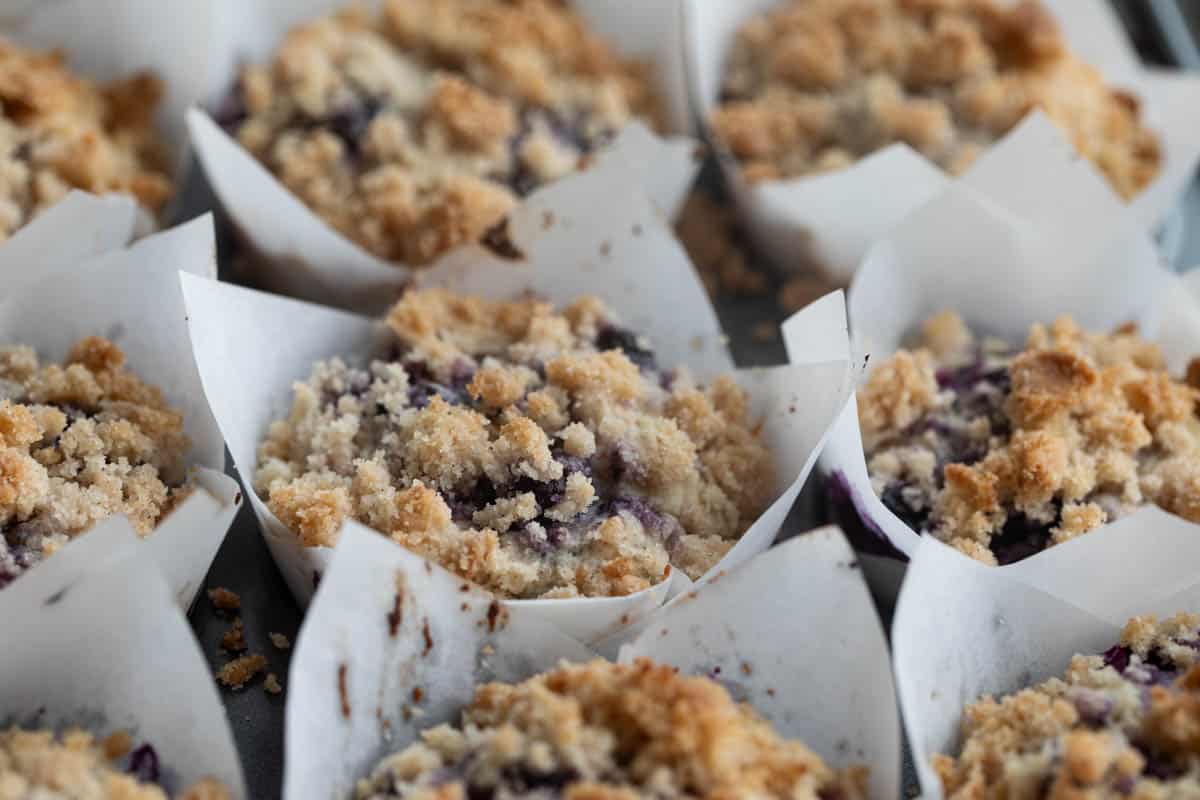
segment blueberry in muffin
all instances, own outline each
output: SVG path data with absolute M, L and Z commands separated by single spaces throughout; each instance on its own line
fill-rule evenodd
M 89 336 L 73 346 L 64 364 L 41 364 L 32 347 L 0 345 L 0 589 L 99 521 L 114 514 L 124 514 L 139 534 L 145 537 L 187 494 L 184 456 L 188 448 L 181 415 L 167 406 L 159 388 L 146 383 L 124 366 L 125 355 L 109 340 Z
M 132 740 L 127 732 L 117 732 L 98 742 L 93 735 L 80 729 L 71 729 L 60 735 L 51 730 L 14 728 L 0 731 L 0 798 L 34 798 L 41 800 L 166 800 L 170 796 L 159 784 L 160 774 L 157 753 L 148 743 L 131 750 Z M 231 796 L 227 789 L 217 781 L 210 778 L 202 780 L 174 795 L 177 800 L 228 800 Z
M 73 188 L 97 194 L 128 193 L 149 213 L 156 216 L 173 192 L 167 148 L 154 128 L 154 116 L 164 91 L 158 78 L 145 72 L 102 86 L 70 72 L 60 53 L 32 51 L 0 39 L 0 241 L 4 241 L 36 215 L 61 199 Z
M 524 195 L 576 169 L 634 118 L 655 125 L 660 113 L 641 65 L 622 59 L 565 4 L 548 0 L 387 0 L 378 15 L 356 6 L 290 30 L 269 63 L 245 66 L 230 96 L 213 113 L 218 122 L 331 227 L 380 258 L 416 266 L 427 264 L 457 245 L 479 240 L 503 221 Z
M 901 350 L 873 370 L 858 396 L 859 419 L 872 487 L 885 505 L 917 532 L 931 534 L 986 564 L 1008 564 L 1088 532 L 1149 502 L 1193 522 L 1200 522 L 1200 419 L 1197 415 L 1199 360 L 1182 380 L 1171 377 L 1158 347 L 1144 340 L 1130 324 L 1107 334 L 1084 331 L 1068 317 L 1033 326 L 1023 349 L 972 333 L 958 315 L 945 311 L 925 322 L 915 348 Z
M 998 700 L 986 696 L 965 709 L 962 722 L 963 743 L 958 757 L 934 756 L 934 765 L 949 799 L 1020 797 L 1095 799 L 1116 798 L 1186 798 L 1200 796 L 1200 646 L 1200 615 L 1181 614 L 1159 623 L 1154 617 L 1136 617 L 1126 624 L 1119 643 L 1100 655 L 1075 655 L 1063 679 L 1055 678 Z
M 1039 108 L 1061 128 L 1079 153 L 1093 162 L 1121 198 L 1132 199 L 1157 177 L 1163 157 L 1159 138 L 1144 125 L 1136 96 L 1106 85 L 1099 72 L 1070 52 L 1051 15 L 1035 0 L 787 0 L 771 11 L 751 18 L 739 30 L 726 63 L 720 103 L 710 119 L 715 133 L 737 159 L 744 178 L 753 182 L 817 174 L 843 168 L 890 144 L 904 142 L 947 171 L 957 175 L 1030 112 Z
M 408 292 L 388 313 L 389 349 L 366 363 L 335 358 L 315 364 L 309 379 L 295 384 L 290 415 L 272 424 L 259 448 L 255 486 L 272 512 L 308 546 L 333 546 L 344 520 L 353 518 L 502 597 L 525 598 L 626 595 L 662 582 L 676 567 L 695 579 L 716 564 L 768 505 L 775 488 L 774 462 L 749 414 L 746 394 L 727 377 L 702 387 L 684 372 L 659 366 L 648 341 L 627 329 L 595 298 L 583 297 L 560 311 L 532 297 L 504 303 L 430 289 Z
M 642 659 L 626 666 L 599 661 L 581 665 L 566 665 L 515 685 L 495 683 L 480 685 L 457 726 L 444 724 L 423 732 L 420 741 L 384 758 L 357 786 L 356 800 L 423 800 L 484 797 L 505 800 L 521 798 L 698 798 L 769 797 L 802 799 L 866 797 L 866 769 L 856 768 L 837 773 L 800 742 L 784 739 L 749 707 L 734 703 L 725 689 L 707 678 L 682 676 L 673 668 Z

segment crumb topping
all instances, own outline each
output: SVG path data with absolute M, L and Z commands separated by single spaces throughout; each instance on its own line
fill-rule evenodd
M 146 537 L 186 494 L 184 456 L 188 447 L 181 415 L 167 406 L 159 388 L 145 383 L 124 365 L 124 354 L 112 342 L 92 336 L 75 343 L 64 364 L 40 364 L 33 348 L 0 345 L 0 588 L 103 518 L 124 513 L 139 534 Z
M 294 384 L 291 415 L 273 423 L 260 446 L 255 485 L 274 513 L 309 546 L 333 546 L 344 519 L 353 518 L 502 596 L 517 598 L 625 595 L 661 582 L 672 565 L 697 578 L 715 564 L 765 508 L 774 487 L 773 461 L 747 413 L 745 394 L 727 377 L 701 388 L 685 372 L 660 369 L 646 341 L 619 325 L 598 299 L 582 298 L 560 312 L 534 298 L 501 303 L 434 290 L 407 293 L 388 314 L 392 352 L 362 368 L 338 359 L 318 363 L 307 381 Z
M 159 779 L 158 757 L 148 744 L 130 752 L 130 739 L 128 733 L 120 732 L 100 741 L 80 729 L 71 729 L 59 736 L 52 731 L 11 728 L 0 732 L 0 798 L 34 798 L 41 800 L 167 800 L 168 794 L 156 783 Z M 223 785 L 210 778 L 198 782 L 175 796 L 180 800 L 229 800 L 231 795 Z M 119 767 L 118 759 L 127 763 Z
M 1099 72 L 1069 51 L 1051 15 L 1035 0 L 1007 3 L 990 0 L 793 0 L 748 21 L 738 33 L 726 66 L 721 103 L 711 119 L 717 134 L 737 158 L 748 181 L 783 179 L 840 169 L 888 145 L 902 141 L 954 175 L 964 171 L 982 151 L 1013 128 L 1030 110 L 1041 109 L 1064 131 L 1078 152 L 1093 162 L 1121 197 L 1131 200 L 1157 176 L 1163 157 L 1157 136 L 1140 121 L 1139 101 L 1129 93 L 1106 86 Z
M 963 745 L 957 759 L 938 754 L 933 761 L 949 799 L 1044 796 L 1050 800 L 1104 800 L 1120 798 L 1180 798 L 1200 796 L 1200 650 L 1200 616 L 1181 614 L 1160 623 L 1153 617 L 1134 618 L 1125 626 L 1120 643 L 1100 655 L 1074 656 L 1063 680 L 1056 678 L 998 700 L 986 696 L 965 709 L 962 722 Z
M 239 690 L 243 688 L 258 675 L 266 671 L 268 663 L 266 658 L 260 654 L 248 654 L 235 659 L 222 666 L 216 674 L 217 680 L 222 684 L 234 690 Z
M 173 193 L 166 148 L 154 128 L 154 115 L 163 92 L 159 79 L 146 72 L 102 86 L 71 73 L 61 53 L 32 51 L 0 38 L 0 242 L 41 212 L 61 199 L 73 188 L 97 194 L 116 193 L 130 194 L 149 212 L 156 215 Z
M 764 797 L 865 799 L 866 769 L 856 768 L 837 774 L 800 742 L 783 739 L 749 707 L 734 703 L 725 689 L 707 678 L 682 676 L 673 668 L 641 659 L 628 666 L 596 661 L 583 665 L 567 665 L 515 685 L 494 683 L 477 686 L 474 701 L 464 710 L 460 726 L 444 724 L 423 732 L 421 741 L 383 759 L 357 787 L 357 800 L 424 799 L 469 797 L 553 797 L 611 799 Z
M 902 350 L 873 370 L 859 396 L 860 425 L 874 489 L 889 508 L 919 532 L 930 533 L 984 562 L 1007 564 L 1090 531 L 1149 502 L 1193 522 L 1200 522 L 1200 390 L 1169 376 L 1160 350 L 1127 325 L 1109 334 L 1083 331 L 1068 317 L 1032 328 L 1023 350 L 1015 351 L 1004 342 L 977 338 L 956 314 L 945 312 L 927 321 L 913 350 Z
M 208 591 L 208 596 L 212 605 L 216 610 L 224 612 L 230 612 L 239 610 L 241 601 L 239 595 L 224 587 L 216 587 Z
M 358 6 L 299 26 L 289 32 L 269 63 L 246 66 L 218 120 L 291 191 L 338 231 L 382 259 L 424 266 L 457 245 L 478 240 L 502 222 L 524 195 L 579 168 L 587 156 L 610 141 L 627 122 L 640 116 L 651 122 L 658 112 L 642 66 L 622 59 L 570 9 L 552 0 L 388 0 L 377 16 Z

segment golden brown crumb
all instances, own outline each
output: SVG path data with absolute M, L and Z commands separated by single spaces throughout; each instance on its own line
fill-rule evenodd
M 269 633 L 269 637 L 274 647 L 280 650 L 287 650 L 291 648 L 291 643 L 287 636 L 281 633 L 272 632 Z
M 235 611 L 240 609 L 240 597 L 235 593 L 223 587 L 216 587 L 208 591 L 208 597 L 214 608 L 221 611 Z
M 266 658 L 259 654 L 249 654 L 238 658 L 226 664 L 219 669 L 216 676 L 219 682 L 232 689 L 237 690 L 242 688 L 257 675 L 265 671 L 268 663 Z
M 278 695 L 283 692 L 283 687 L 279 682 L 275 673 L 272 672 L 267 674 L 264 683 L 264 690 L 268 693 L 274 695 Z
M 243 621 L 240 617 L 234 619 L 231 628 L 222 635 L 220 645 L 221 649 L 229 653 L 240 653 L 245 651 L 247 646 L 244 637 Z

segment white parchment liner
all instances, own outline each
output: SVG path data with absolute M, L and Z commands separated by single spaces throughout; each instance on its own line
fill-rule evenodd
M 210 671 L 180 609 L 172 601 L 173 594 L 125 517 L 112 517 L 97 524 L 87 535 L 71 542 L 41 566 L 0 593 L 0 641 L 13 644 L 0 649 L 0 726 L 82 728 L 100 737 L 119 730 L 128 730 L 136 743 L 151 743 L 159 757 L 164 787 L 171 793 L 207 776 L 221 781 L 238 799 L 246 796 L 243 776 L 229 726 Z
M 161 388 L 171 406 L 183 414 L 186 433 L 193 444 L 187 456 L 193 480 L 201 487 L 164 520 L 146 542 L 181 605 L 190 605 L 242 500 L 235 481 L 224 475 L 224 442 L 208 407 L 192 355 L 177 271 L 215 278 L 215 242 L 210 216 L 143 239 L 131 247 L 72 261 L 64 261 L 97 241 L 117 236 L 77 227 L 81 214 L 90 204 L 115 202 L 79 195 L 50 211 L 0 249 L 0 343 L 29 345 L 36 350 L 43 364 L 62 360 L 75 342 L 88 335 L 102 335 L 114 341 L 126 353 L 126 365 L 144 380 Z M 128 237 L 129 205 L 114 214 L 120 233 Z M 19 259 L 9 258 L 8 246 L 18 247 Z
M 150 70 L 163 81 L 164 93 L 157 115 L 157 124 L 175 160 L 175 190 L 183 187 L 187 154 L 185 111 L 204 97 L 207 51 L 211 43 L 208 3 L 185 0 L 53 0 L 15 0 L 0 8 L 0 35 L 26 47 L 63 50 L 72 69 L 93 80 L 105 82 L 126 78 L 141 70 Z
M 287 713 L 284 797 L 288 800 L 341 796 L 381 758 L 410 744 L 422 730 L 443 722 L 455 722 L 478 682 L 522 680 L 565 661 L 579 662 L 596 657 L 582 646 L 523 614 L 501 610 L 489 595 L 357 525 L 349 525 L 302 627 L 291 669 Z M 899 725 L 885 640 L 853 555 L 839 531 L 829 528 L 795 539 L 723 576 L 663 613 L 654 627 L 622 650 L 622 661 L 644 656 L 694 674 L 716 674 L 736 699 L 748 701 L 786 737 L 802 739 L 835 768 L 859 762 L 870 766 L 872 797 L 897 797 L 899 792 Z
M 749 394 L 751 416 L 763 418 L 763 435 L 776 456 L 777 487 L 774 501 L 717 567 L 725 569 L 765 549 L 772 542 L 850 389 L 841 296 L 832 296 L 812 310 L 842 336 L 842 353 L 808 365 L 733 371 L 714 312 L 686 256 L 648 200 L 622 181 L 619 172 L 598 170 L 572 177 L 549 188 L 543 200 L 554 219 L 545 227 L 539 202 L 520 208 L 513 229 L 539 228 L 524 261 L 504 263 L 481 250 L 463 253 L 421 277 L 428 283 L 499 299 L 530 289 L 560 306 L 583 294 L 597 294 L 628 326 L 650 338 L 662 366 L 686 365 L 700 381 L 731 372 Z M 197 361 L 208 396 L 245 485 L 254 482 L 257 447 L 272 420 L 285 417 L 290 407 L 292 382 L 308 378 L 314 361 L 336 356 L 368 355 L 381 330 L 375 320 L 210 281 L 185 278 L 184 291 Z M 625 598 L 513 601 L 544 615 L 581 641 L 591 641 L 663 602 L 668 586 L 661 585 Z M 298 601 L 307 604 L 314 587 L 314 575 L 323 573 L 332 552 L 327 548 L 305 548 L 269 511 L 261 498 L 251 491 L 251 501 L 276 560 Z M 590 197 L 610 197 L 613 203 L 602 218 L 596 218 Z
M 963 706 L 988 693 L 998 697 L 1063 674 L 1073 654 L 1097 654 L 1116 643 L 1125 620 L 1136 615 L 1155 614 L 1162 618 L 1181 611 L 1200 612 L 1200 583 L 1194 567 L 1200 560 L 1200 540 L 1196 527 L 1155 508 L 1114 523 L 1103 536 L 1086 536 L 1049 551 L 1072 550 L 1072 556 L 1052 565 L 1040 558 L 1030 559 L 1053 581 L 1039 581 L 1040 589 L 1016 580 L 1004 570 L 985 567 L 932 538 L 924 538 L 916 547 L 898 602 L 892 632 L 895 674 L 908 736 L 924 798 L 942 798 L 940 782 L 929 765 L 934 753 L 956 755 L 960 747 L 960 724 Z
M 254 252 L 248 263 L 253 283 L 271 291 L 365 313 L 377 313 L 414 277 L 414 269 L 378 258 L 325 223 L 223 130 L 203 111 L 194 108 L 187 117 L 191 141 L 222 207 Z M 683 77 L 680 19 L 676 0 L 641 4 L 634 8 L 620 0 L 573 0 L 572 5 L 625 55 L 649 59 L 659 80 L 671 132 L 682 134 L 690 129 Z M 328 14 L 346 5 L 344 0 L 271 0 L 255 3 L 222 0 L 211 4 L 214 35 L 205 96 L 209 108 L 220 102 L 235 83 L 239 64 L 266 61 L 291 26 Z M 677 214 L 698 169 L 697 142 L 684 134 L 661 138 L 637 121 L 627 127 L 596 161 L 625 166 L 629 182 L 639 184 L 669 217 Z
M 1163 268 L 1151 241 L 1134 216 L 1112 194 L 1099 191 L 1101 179 L 1086 161 L 1077 158 L 1044 117 L 1028 119 L 1013 137 L 984 156 L 973 171 L 909 217 L 870 251 L 847 296 L 855 350 L 876 364 L 890 356 L 927 316 L 945 309 L 957 310 L 974 329 L 1021 344 L 1033 322 L 1049 323 L 1066 313 L 1087 329 L 1108 330 L 1130 320 L 1138 323 L 1143 335 L 1162 346 L 1173 374 L 1181 374 L 1189 358 L 1200 352 L 1200 302 L 1183 288 L 1185 280 Z M 854 543 L 868 553 L 887 557 L 883 561 L 865 556 L 868 574 L 885 596 L 894 596 L 900 576 L 897 560 L 913 553 L 921 537 L 886 508 L 871 489 L 854 401 L 842 413 L 821 458 L 822 467 L 865 523 Z M 1046 177 L 1036 185 L 1016 180 L 1006 171 L 1007 149 L 1044 136 L 1043 145 L 1029 148 L 1028 171 Z M 1021 577 L 1043 563 L 1062 564 L 1074 557 L 1073 545 L 1062 545 L 1000 570 Z M 806 345 L 793 321 L 784 324 L 784 338 L 790 353 Z M 1104 528 L 1083 538 L 1105 537 Z
M 752 184 L 743 181 L 736 161 L 708 131 L 729 186 L 755 243 L 785 272 L 817 269 L 836 282 L 847 284 L 872 243 L 911 212 L 937 195 L 950 180 L 937 166 L 904 143 L 889 146 L 844 169 L 828 174 Z M 1191 178 L 1200 154 L 1200 78 L 1191 74 L 1143 69 L 1134 55 L 1117 18 L 1103 0 L 1043 0 L 1058 21 L 1071 48 L 1100 70 L 1110 85 L 1128 89 L 1142 100 L 1145 121 L 1159 136 L 1164 150 L 1161 175 L 1130 204 L 1134 215 L 1151 231 L 1163 223 Z M 698 118 L 705 124 L 718 103 L 726 56 L 739 28 L 746 20 L 780 4 L 780 0 L 683 0 L 684 49 L 689 92 Z M 1026 167 L 1026 160 L 1037 152 L 1015 147 L 1002 166 L 1009 173 L 1049 189 L 1051 185 Z

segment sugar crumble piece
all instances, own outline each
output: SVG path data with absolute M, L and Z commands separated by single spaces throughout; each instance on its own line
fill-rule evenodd
M 229 612 L 239 610 L 241 602 L 239 595 L 223 587 L 216 587 L 208 591 L 208 596 L 211 603 L 216 610 Z
M 244 636 L 243 620 L 239 617 L 233 620 L 231 628 L 223 634 L 220 643 L 221 649 L 229 653 L 239 653 L 244 652 L 247 648 Z
M 224 685 L 234 690 L 240 690 L 257 675 L 265 671 L 268 663 L 266 658 L 259 654 L 248 654 L 240 657 L 222 666 L 216 674 L 218 681 Z
M 269 637 L 274 647 L 280 650 L 287 650 L 291 648 L 291 643 L 288 637 L 281 633 L 272 632 L 269 633 Z
M 264 690 L 268 693 L 274 695 L 278 695 L 283 692 L 283 687 L 279 682 L 275 673 L 272 672 L 267 674 L 264 683 Z

